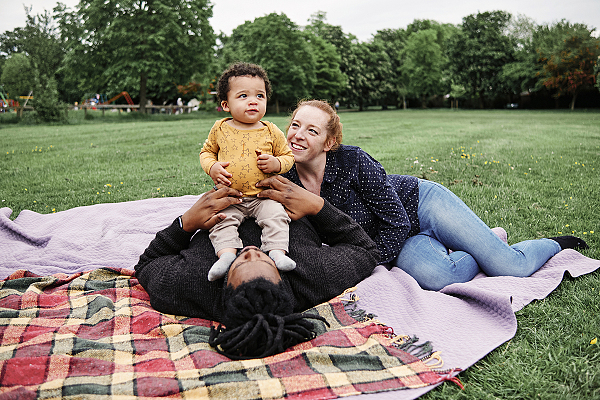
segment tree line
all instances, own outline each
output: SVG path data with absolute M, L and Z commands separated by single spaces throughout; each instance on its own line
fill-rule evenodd
M 212 16 L 212 5 L 209 0 L 161 0 L 127 1 L 82 0 L 72 10 L 59 2 L 53 10 L 34 15 L 26 6 L 26 25 L 0 34 L 0 82 L 10 95 L 34 93 L 33 104 L 41 120 L 58 120 L 64 116 L 60 105 L 80 101 L 96 93 L 113 95 L 127 90 L 143 110 L 149 99 L 155 104 L 164 104 L 178 97 L 201 99 L 207 104 L 218 75 L 233 61 L 244 61 L 260 64 L 268 71 L 273 87 L 272 106 L 277 112 L 286 109 L 302 98 L 320 98 L 362 110 L 369 106 L 405 108 L 409 106 L 428 107 L 459 102 L 463 108 L 496 108 L 517 102 L 524 96 L 534 95 L 558 100 L 567 98 L 574 109 L 579 93 L 599 89 L 600 40 L 594 36 L 594 28 L 564 20 L 539 25 L 530 18 L 502 11 L 480 12 L 463 17 L 461 25 L 445 24 L 430 20 L 415 20 L 405 28 L 379 30 L 367 41 L 361 41 L 338 26 L 329 24 L 323 11 L 313 14 L 305 26 L 296 25 L 284 14 L 272 13 L 240 25 L 229 35 L 214 33 L 209 21 Z

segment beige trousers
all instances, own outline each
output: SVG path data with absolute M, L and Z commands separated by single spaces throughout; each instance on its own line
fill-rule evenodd
M 290 218 L 281 203 L 270 199 L 261 199 L 254 197 L 243 197 L 242 203 L 230 206 L 221 212 L 228 216 L 209 230 L 209 236 L 216 253 L 225 248 L 232 248 L 241 249 L 243 245 L 242 241 L 239 237 L 238 228 L 243 221 L 249 217 L 255 218 L 257 223 L 262 230 L 261 241 L 261 250 L 265 252 L 276 249 L 288 252 L 289 238 L 289 226 Z

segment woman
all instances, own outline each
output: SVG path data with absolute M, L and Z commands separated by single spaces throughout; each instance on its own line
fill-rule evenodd
M 293 113 L 288 130 L 288 144 L 295 156 L 295 165 L 285 176 L 293 182 L 322 197 L 355 219 L 376 242 L 381 253 L 381 260 L 406 271 L 425 289 L 438 290 L 451 283 L 470 281 L 480 270 L 491 276 L 507 275 L 523 277 L 531 275 L 551 257 L 565 248 L 587 248 L 583 240 L 570 236 L 525 241 L 509 246 L 505 243 L 453 193 L 442 185 L 410 176 L 387 175 L 381 165 L 358 147 L 342 145 L 342 125 L 334 109 L 325 102 L 312 100 L 301 102 Z M 267 190 L 258 195 L 262 197 L 270 197 L 273 191 Z
M 261 243 L 261 228 L 252 220 L 244 221 L 239 228 L 239 234 L 245 247 L 233 262 L 225 278 L 210 282 L 206 278 L 207 272 L 216 260 L 208 230 L 226 216 L 220 211 L 231 205 L 240 203 L 242 194 L 233 188 L 224 187 L 206 192 L 192 207 L 165 229 L 157 233 L 135 267 L 136 277 L 149 295 L 151 304 L 157 310 L 166 313 L 213 320 L 225 324 L 212 332 L 209 343 L 221 353 L 233 359 L 266 357 L 280 352 L 297 343 L 315 337 L 311 319 L 323 319 L 317 316 L 299 314 L 307 309 L 335 297 L 370 275 L 380 259 L 376 245 L 356 222 L 323 199 L 279 177 L 273 177 L 260 181 L 262 185 L 271 187 L 277 192 L 272 197 L 284 205 L 290 216 L 290 255 L 298 264 L 294 270 L 280 274 L 270 257 L 258 249 Z

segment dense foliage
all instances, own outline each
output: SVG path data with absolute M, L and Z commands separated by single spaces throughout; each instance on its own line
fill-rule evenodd
M 515 16 L 503 11 L 482 12 L 466 16 L 460 25 L 443 24 L 430 20 L 416 20 L 405 28 L 377 31 L 370 40 L 362 42 L 338 26 L 328 24 L 324 12 L 314 13 L 305 26 L 298 26 L 284 14 L 273 13 L 239 25 L 231 34 L 215 36 L 209 22 L 213 5 L 207 0 L 81 0 L 73 11 L 60 3 L 53 10 L 33 17 L 27 9 L 27 26 L 0 34 L 0 83 L 14 92 L 23 92 L 27 86 L 34 88 L 34 98 L 59 107 L 61 102 L 73 103 L 102 92 L 108 98 L 126 90 L 144 108 L 148 99 L 157 104 L 173 103 L 178 96 L 186 100 L 196 97 L 207 103 L 216 78 L 230 62 L 239 61 L 259 63 L 268 71 L 274 89 L 271 104 L 277 113 L 288 108 L 301 98 L 319 98 L 362 110 L 369 106 L 392 107 L 438 107 L 452 104 L 475 108 L 500 108 L 512 103 L 528 101 L 530 107 L 546 107 L 555 103 L 534 100 L 555 98 L 557 107 L 565 98 L 573 109 L 582 93 L 594 93 L 598 104 L 598 62 L 600 42 L 593 27 L 563 21 L 541 25 L 522 15 Z M 24 73 L 15 75 L 16 65 L 21 65 Z M 50 112 L 44 118 L 51 120 L 58 114 Z

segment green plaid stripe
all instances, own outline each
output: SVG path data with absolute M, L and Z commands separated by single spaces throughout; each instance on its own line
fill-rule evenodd
M 133 271 L 104 268 L 70 276 L 60 274 L 49 277 L 38 277 L 24 271 L 18 271 L 0 284 L 0 397 L 75 398 L 105 399 L 120 396 L 124 398 L 148 398 L 170 396 L 177 398 L 217 398 L 276 399 L 285 397 L 330 398 L 378 391 L 420 387 L 444 381 L 445 377 L 433 371 L 419 359 L 393 346 L 389 341 L 393 335 L 389 328 L 369 322 L 357 322 L 344 311 L 344 302 L 338 298 L 307 311 L 324 316 L 330 324 L 330 328 L 320 325 L 320 335 L 313 340 L 296 346 L 281 354 L 263 359 L 232 361 L 214 351 L 207 343 L 211 322 L 206 320 L 162 314 L 152 309 L 147 295 L 133 275 Z

